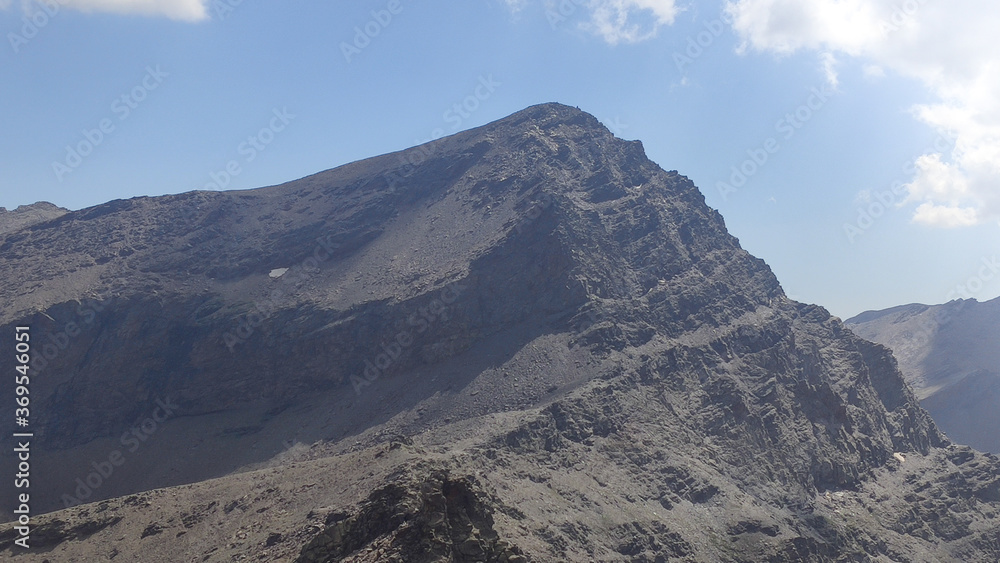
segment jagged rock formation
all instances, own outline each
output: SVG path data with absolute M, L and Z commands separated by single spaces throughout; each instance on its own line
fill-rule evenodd
M 858 335 L 889 347 L 899 361 L 900 369 L 925 408 L 952 440 L 992 453 L 1000 453 L 1000 331 L 1000 298 L 981 303 L 973 299 L 961 299 L 934 306 L 912 304 L 879 311 L 868 311 L 844 322 Z
M 357 513 L 335 512 L 326 516 L 323 530 L 304 547 L 296 562 L 307 563 L 341 560 L 363 551 L 364 555 L 350 557 L 355 561 L 383 561 L 404 562 L 455 560 L 480 561 L 492 563 L 516 563 L 526 561 L 518 548 L 499 538 L 493 527 L 492 508 L 469 477 L 452 479 L 444 472 L 435 472 L 421 481 L 393 482 L 372 492 Z
M 618 140 L 589 114 L 550 103 L 424 146 L 347 165 L 281 186 L 244 192 L 200 193 L 112 202 L 0 237 L 0 268 L 27 274 L 25 285 L 0 288 L 0 325 L 30 321 L 39 340 L 53 346 L 33 390 L 40 435 L 40 498 L 54 508 L 77 487 L 90 503 L 39 518 L 51 557 L 200 560 L 345 561 L 988 561 L 999 557 L 1000 464 L 996 458 L 947 443 L 906 385 L 889 350 L 857 337 L 823 309 L 787 300 L 768 266 L 742 249 L 690 181 L 647 160 L 640 143 Z M 97 486 L 85 487 L 90 460 L 105 461 L 117 447 L 126 460 Z M 14 550 L 10 528 L 0 530 L 0 549 Z

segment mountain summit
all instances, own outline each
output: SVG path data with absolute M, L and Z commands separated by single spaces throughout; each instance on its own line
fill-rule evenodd
M 38 202 L 31 205 L 23 205 L 9 212 L 5 207 L 0 207 L 0 234 L 6 233 L 28 227 L 34 224 L 56 218 L 68 212 L 68 210 L 54 205 L 47 202 Z
M 648 160 L 639 141 L 621 141 L 585 111 L 544 103 L 493 123 L 407 150 L 360 161 L 279 186 L 236 192 L 200 192 L 106 203 L 0 235 L 0 269 L 23 282 L 0 287 L 0 325 L 30 324 L 39 347 L 32 390 L 37 441 L 38 506 L 67 509 L 40 518 L 36 530 L 49 558 L 91 560 L 122 555 L 126 560 L 421 561 L 985 561 L 999 558 L 1000 464 L 996 458 L 948 443 L 906 385 L 889 350 L 855 336 L 823 308 L 790 301 L 766 264 L 744 251 L 691 181 Z M 0 548 L 13 549 L 14 530 L 0 529 Z

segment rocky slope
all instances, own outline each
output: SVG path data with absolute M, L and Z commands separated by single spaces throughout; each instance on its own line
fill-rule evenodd
M 847 325 L 860 336 L 889 347 L 899 361 L 900 369 L 920 400 L 939 426 L 953 440 L 987 452 L 1000 453 L 1000 330 L 1000 298 L 981 303 L 973 299 L 957 300 L 941 305 L 932 306 L 912 304 L 879 311 L 869 311 L 846 321 Z
M 113 202 L 0 236 L 3 274 L 21 273 L 23 284 L 0 287 L 0 321 L 7 335 L 14 324 L 29 323 L 43 353 L 33 383 L 38 508 L 90 502 L 36 518 L 35 552 L 17 551 L 12 527 L 0 528 L 0 548 L 24 560 L 375 561 L 987 561 L 999 558 L 1000 464 L 997 459 L 947 442 L 905 384 L 889 349 L 858 338 L 822 308 L 788 301 L 767 265 L 745 252 L 688 179 L 648 161 L 639 142 L 620 141 L 586 112 L 548 103 L 424 146 L 347 165 L 281 186 L 243 192 L 197 193 Z M 120 460 L 99 484 L 90 474 Z
M 39 223 L 58 218 L 70 211 L 47 202 L 39 202 L 31 205 L 23 205 L 9 212 L 5 207 L 0 207 L 0 235 L 28 227 Z

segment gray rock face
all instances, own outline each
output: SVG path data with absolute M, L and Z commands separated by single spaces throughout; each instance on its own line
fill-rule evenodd
M 1000 298 L 980 303 L 974 299 L 958 300 L 935 306 L 911 304 L 880 311 L 865 312 L 845 322 L 859 336 L 889 347 L 899 361 L 900 369 L 918 397 L 939 426 L 952 440 L 992 453 L 1000 453 L 1000 329 Z
M 0 206 L 0 235 L 8 233 L 60 217 L 70 211 L 47 202 L 38 202 L 34 204 L 21 206 L 11 211 Z
M 355 560 L 406 562 L 451 560 L 508 563 L 526 560 L 518 548 L 499 538 L 493 527 L 492 509 L 490 501 L 471 478 L 450 479 L 446 472 L 433 472 L 421 481 L 407 481 L 404 477 L 371 493 L 356 515 L 336 511 L 326 516 L 323 530 L 304 547 L 296 563 L 308 563 L 339 560 L 363 550 L 369 555 Z M 386 546 L 371 550 L 366 549 L 376 539 Z
M 24 285 L 0 287 L 0 324 L 31 323 L 38 342 L 51 345 L 33 389 L 41 452 L 67 471 L 42 473 L 39 500 L 56 509 L 92 459 L 102 460 L 166 401 L 171 413 L 103 484 L 79 500 L 112 499 L 43 516 L 52 557 L 149 559 L 151 553 L 198 560 L 489 561 L 987 561 L 999 557 L 1000 465 L 995 458 L 949 444 L 908 389 L 889 349 L 856 337 L 824 309 L 787 300 L 769 267 L 743 250 L 689 179 L 649 162 L 639 143 L 617 139 L 590 115 L 564 105 L 534 106 L 495 123 L 402 152 L 364 160 L 280 186 L 244 192 L 196 193 L 113 202 L 0 237 L 0 268 L 26 273 Z M 0 550 L 14 537 L 0 529 Z

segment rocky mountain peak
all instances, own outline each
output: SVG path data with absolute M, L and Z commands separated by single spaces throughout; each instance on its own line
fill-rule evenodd
M 165 552 L 184 527 L 191 558 L 266 553 L 277 560 L 403 560 L 408 553 L 452 554 L 452 560 L 656 560 L 657 553 L 688 561 L 796 561 L 919 553 L 945 560 L 963 553 L 994 553 L 987 537 L 1000 500 L 995 459 L 949 445 L 907 387 L 889 350 L 857 337 L 821 307 L 789 301 L 768 266 L 742 249 L 691 181 L 648 160 L 639 142 L 617 139 L 592 116 L 569 106 L 543 103 L 490 124 L 399 152 L 370 158 L 277 186 L 238 192 L 202 192 L 110 202 L 0 236 L 0 271 L 26 280 L 21 285 L 0 287 L 0 324 L 30 323 L 41 347 L 33 390 L 45 488 L 37 501 L 51 509 L 189 483 L 172 498 L 189 499 L 154 517 L 166 497 L 158 492 L 109 500 L 98 523 L 84 505 L 59 514 L 48 530 L 59 550 L 81 557 L 78 528 L 141 538 L 123 554 Z M 259 530 L 262 514 L 285 514 L 267 535 L 214 552 L 205 545 L 219 531 Z M 76 482 L 111 451 L 118 451 L 127 461 L 96 487 Z M 923 501 L 887 516 L 872 516 L 873 499 L 911 494 Z M 947 501 L 957 495 L 969 502 L 960 513 L 949 512 Z M 964 475 L 961 485 L 935 480 L 951 471 Z M 432 530 L 441 543 L 420 545 L 421 530 Z

